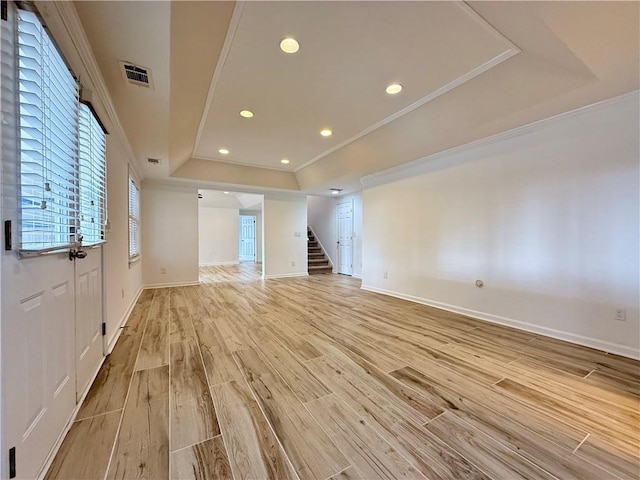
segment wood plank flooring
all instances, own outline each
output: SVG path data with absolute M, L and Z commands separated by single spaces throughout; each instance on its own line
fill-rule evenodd
M 418 479 L 640 479 L 640 362 L 361 290 L 359 281 L 338 274 L 263 281 L 255 264 L 202 268 L 200 286 L 147 290 L 141 296 L 112 354 L 105 362 L 45 478 L 50 479 L 317 479 L 321 480 Z

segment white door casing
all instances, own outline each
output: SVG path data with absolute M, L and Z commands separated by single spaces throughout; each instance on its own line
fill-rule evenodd
M 353 269 L 353 201 L 349 200 L 344 202 L 338 203 L 338 273 L 352 275 Z
M 252 216 L 240 215 L 240 232 L 239 239 L 240 243 L 239 248 L 239 261 L 256 261 L 256 217 Z

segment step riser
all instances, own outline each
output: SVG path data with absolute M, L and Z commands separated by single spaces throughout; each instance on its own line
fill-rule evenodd
M 329 268 L 322 268 L 320 269 L 310 269 L 309 268 L 308 273 L 312 274 L 315 273 L 331 273 L 333 269 Z

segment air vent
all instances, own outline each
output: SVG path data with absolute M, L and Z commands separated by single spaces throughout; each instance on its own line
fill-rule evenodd
M 123 77 L 128 83 L 149 88 L 153 88 L 151 73 L 150 69 L 127 62 L 120 62 Z
M 148 163 L 149 163 L 157 165 L 161 163 L 161 160 L 156 158 L 147 158 Z

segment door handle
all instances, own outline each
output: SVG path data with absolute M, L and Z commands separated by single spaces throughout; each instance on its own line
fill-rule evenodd
M 73 249 L 69 251 L 69 260 L 71 261 L 75 259 L 83 259 L 87 256 L 87 252 L 83 250 L 77 250 Z

